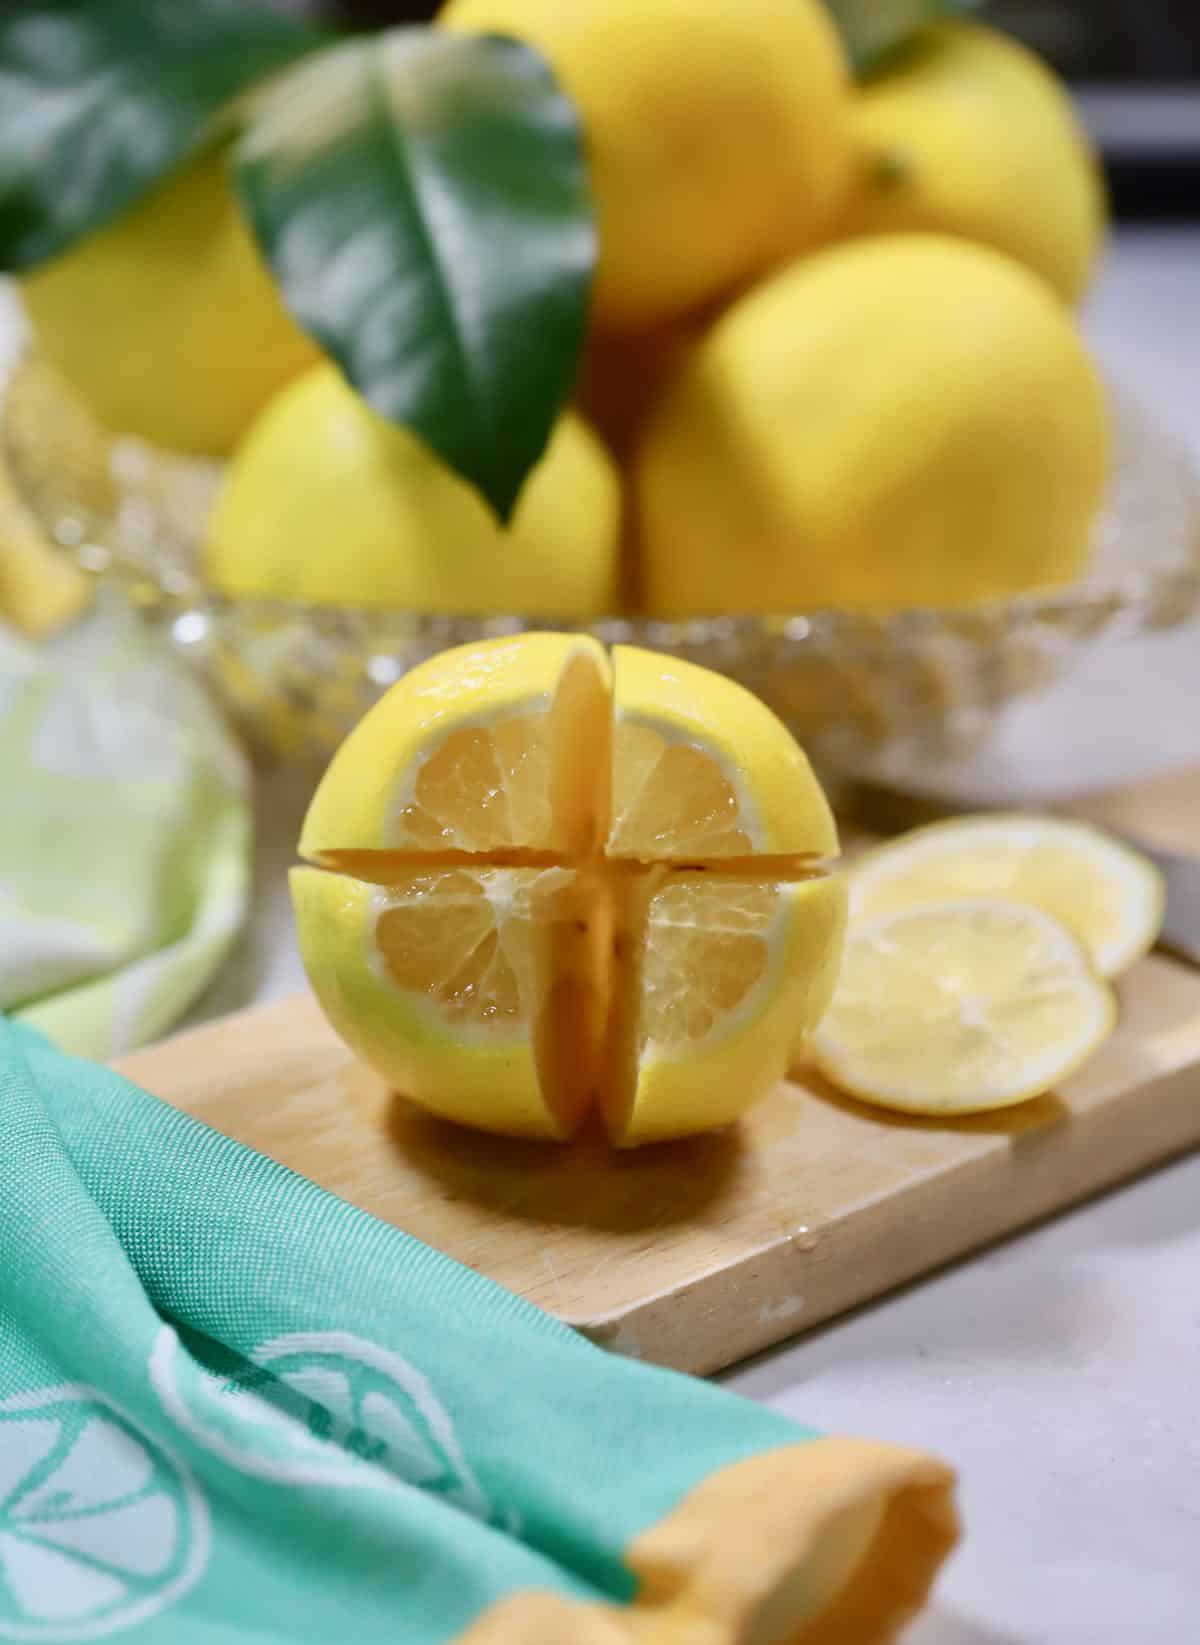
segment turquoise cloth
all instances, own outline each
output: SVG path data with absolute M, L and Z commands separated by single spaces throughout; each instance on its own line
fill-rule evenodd
M 450 1640 L 501 1596 L 532 1587 L 590 1599 L 629 1600 L 633 1584 L 621 1557 L 628 1544 L 718 1466 L 811 1437 L 779 1417 L 712 1386 L 611 1356 L 492 1283 L 135 1088 L 112 1071 L 61 1054 L 33 1030 L 0 1020 L 0 1640 L 135 1639 L 148 1645 L 285 1641 L 401 1645 Z

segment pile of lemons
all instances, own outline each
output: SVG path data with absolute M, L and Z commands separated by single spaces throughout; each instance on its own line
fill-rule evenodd
M 1072 580 L 1082 570 L 1107 475 L 1108 435 L 1103 389 L 1073 317 L 1103 237 L 1104 201 L 1095 164 L 1063 87 L 1018 43 L 973 21 L 936 22 L 857 87 L 822 0 L 448 0 L 440 26 L 516 36 L 541 52 L 581 112 L 598 220 L 600 246 L 589 339 L 578 386 L 507 528 L 418 438 L 376 417 L 289 319 L 235 211 L 219 156 L 199 160 L 130 212 L 24 281 L 25 303 L 42 349 L 108 425 L 180 450 L 233 456 L 206 547 L 210 581 L 232 593 L 455 612 L 523 611 L 572 619 L 629 606 L 669 614 L 966 604 Z

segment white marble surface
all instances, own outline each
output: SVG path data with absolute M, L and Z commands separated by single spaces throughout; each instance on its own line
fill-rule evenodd
M 1194 1156 L 822 1329 L 728 1376 L 729 1385 L 821 1428 L 860 1432 L 932 1448 L 960 1467 L 968 1537 L 941 1582 L 934 1607 L 911 1631 L 911 1645 L 1188 1645 L 1200 1639 L 1200 1161 Z M 1200 758 L 1200 627 L 1182 633 L 1098 649 L 1073 679 L 1048 697 L 1016 708 L 986 752 L 946 776 L 964 793 L 996 798 L 1014 787 L 1045 793 L 1127 779 Z M 1108 363 L 1200 449 L 1200 233 L 1156 232 L 1125 236 L 1117 243 L 1090 308 L 1089 325 Z M 236 959 L 193 1016 L 200 1018 L 289 991 L 302 981 L 290 931 L 285 882 L 308 780 L 282 772 L 260 784 L 256 906 Z

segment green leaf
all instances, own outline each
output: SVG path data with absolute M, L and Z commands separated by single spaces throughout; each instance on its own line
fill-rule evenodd
M 595 254 L 595 230 L 579 121 L 539 56 L 514 41 L 412 27 L 350 42 L 299 66 L 270 89 L 235 150 L 235 184 L 292 312 L 338 362 L 354 387 L 383 415 L 414 430 L 507 519 L 527 473 L 542 451 L 578 368 Z
M 232 98 L 326 40 L 327 34 L 258 0 L 0 0 L 0 270 L 21 271 L 48 259 L 131 204 L 219 130 L 220 117 Z
M 885 60 L 931 23 L 976 9 L 981 0 L 825 0 L 834 18 L 856 75 L 861 79 L 883 64 Z

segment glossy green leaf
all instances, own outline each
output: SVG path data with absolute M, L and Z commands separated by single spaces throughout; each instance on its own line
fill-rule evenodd
M 49 258 L 135 201 L 214 133 L 232 98 L 326 40 L 327 34 L 258 0 L 0 0 L 0 270 L 21 271 Z
M 825 0 L 839 30 L 855 73 L 860 78 L 868 74 L 931 23 L 976 9 L 980 0 Z
M 595 230 L 580 127 L 573 105 L 560 93 L 541 57 L 514 41 L 413 27 L 355 40 L 299 66 L 274 86 L 235 150 L 235 179 L 253 226 L 295 316 L 339 363 L 352 384 L 384 416 L 413 429 L 507 519 L 524 478 L 540 454 L 576 375 L 595 256 Z

